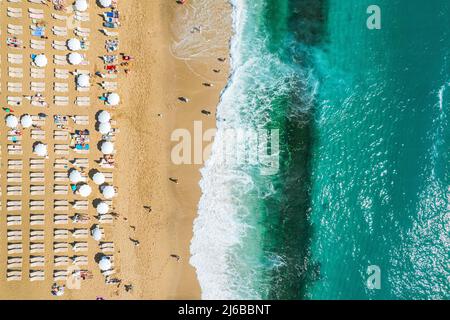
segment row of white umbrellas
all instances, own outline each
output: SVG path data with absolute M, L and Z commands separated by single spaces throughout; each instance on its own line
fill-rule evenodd
M 84 59 L 83 60 L 83 56 L 79 53 L 77 52 L 73 52 L 69 54 L 68 53 L 67 58 L 70 64 L 74 65 L 78 65 L 82 63 Z M 33 61 L 36 66 L 41 68 L 45 67 L 48 63 L 48 61 L 47 57 L 43 54 L 39 54 L 34 57 Z M 73 48 L 78 48 L 75 44 L 75 40 L 80 41 L 76 39 L 70 39 L 68 43 L 68 47 L 70 41 L 74 40 L 74 42 L 70 44 L 73 45 Z M 79 46 L 81 49 L 81 44 Z
M 9 114 L 5 119 L 6 126 L 12 129 L 17 128 L 19 124 L 19 120 L 15 115 Z M 32 117 L 28 114 L 24 114 L 20 119 L 20 125 L 21 123 L 22 127 L 27 128 L 31 127 L 33 123 Z
M 111 142 L 107 141 L 103 141 L 100 148 L 102 153 L 106 155 L 110 155 L 110 154 L 114 153 L 114 144 Z M 40 142 L 41 143 L 37 143 L 34 147 L 34 153 L 39 156 L 43 157 L 47 156 L 47 145 Z
M 83 12 L 87 10 L 88 8 L 88 4 L 86 0 L 76 0 L 74 4 L 74 9 L 77 11 Z M 112 0 L 99 0 L 99 3 L 101 7 L 106 8 L 111 7 L 112 3 Z

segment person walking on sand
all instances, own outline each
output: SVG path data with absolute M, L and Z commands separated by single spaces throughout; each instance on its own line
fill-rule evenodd
M 180 256 L 175 254 L 171 254 L 170 257 L 173 258 L 178 262 L 182 259 L 181 258 Z
M 185 97 L 181 96 L 177 98 L 179 99 L 178 100 L 182 102 L 187 103 L 189 102 L 189 99 Z
M 176 184 L 178 184 L 178 179 L 174 178 L 170 177 L 172 178 L 169 178 L 170 181 Z
M 152 212 L 152 210 L 151 206 L 144 206 L 142 207 L 148 211 L 148 213 L 150 213 Z

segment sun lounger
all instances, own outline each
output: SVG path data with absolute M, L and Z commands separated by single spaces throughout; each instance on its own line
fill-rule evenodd
M 57 92 L 68 92 L 69 90 L 69 85 L 66 83 L 54 83 L 54 91 Z
M 75 252 L 84 252 L 88 251 L 88 243 L 86 242 L 74 242 L 72 245 L 72 250 Z
M 115 251 L 115 247 L 113 242 L 104 242 L 100 243 L 100 249 L 104 254 L 113 253 Z
M 7 147 L 9 156 L 10 155 L 22 155 L 23 153 L 22 146 L 19 144 L 15 144 L 13 145 L 8 145 Z
M 44 172 L 30 172 L 30 181 L 33 183 L 41 182 L 45 182 L 45 176 Z
M 88 201 L 84 200 L 76 200 L 73 206 L 74 209 L 81 210 L 88 210 Z
M 69 153 L 69 149 L 70 149 L 68 145 L 66 144 L 55 144 L 54 147 L 54 153 L 58 155 L 68 155 Z
M 89 230 L 85 228 L 81 228 L 83 229 L 74 229 L 72 236 L 77 239 L 86 238 L 88 238 L 89 234 Z
M 72 259 L 73 264 L 77 266 L 87 266 L 88 264 L 88 257 L 86 256 L 74 256 Z
M 7 268 L 9 269 L 18 268 L 22 268 L 23 258 L 21 257 L 8 257 L 7 260 Z
M 31 68 L 30 72 L 30 76 L 33 78 L 40 79 L 44 79 L 45 77 L 45 70 L 41 69 Z
M 54 242 L 53 249 L 55 253 L 57 253 L 68 252 L 69 248 L 69 244 L 65 242 Z
M 44 159 L 30 159 L 30 169 L 44 169 L 45 161 Z
M 90 33 L 90 29 L 88 28 L 76 27 L 74 31 L 74 32 L 77 36 L 85 38 L 85 37 L 89 37 Z
M 99 223 L 102 224 L 112 224 L 114 221 L 114 217 L 110 214 L 104 214 L 99 216 Z
M 56 267 L 65 266 L 69 265 L 70 261 L 70 260 L 68 256 L 55 256 L 54 260 L 54 264 Z
M 17 182 L 21 183 L 22 181 L 22 172 L 7 172 L 7 181 L 8 183 Z
M 22 217 L 19 215 L 8 215 L 7 218 L 7 226 L 17 226 L 22 224 Z
M 8 243 L 7 247 L 8 253 L 9 254 L 19 254 L 23 253 L 23 248 L 22 243 Z
M 8 170 L 22 170 L 23 168 L 23 161 L 19 159 L 20 160 L 8 159 Z
M 30 267 L 33 268 L 44 267 L 45 265 L 45 258 L 42 256 L 31 256 L 30 259 Z
M 31 230 L 30 233 L 30 241 L 43 241 L 44 239 L 44 230 Z
M 29 277 L 29 279 L 31 282 L 36 281 L 44 281 L 45 279 L 45 275 L 43 270 L 30 270 Z
M 45 132 L 44 130 L 36 129 L 32 129 L 30 133 L 33 140 L 45 140 Z
M 8 68 L 8 76 L 12 78 L 23 78 L 23 68 L 9 67 Z
M 61 69 L 57 69 L 57 67 L 54 71 L 54 74 L 56 78 L 61 79 L 68 79 L 69 77 L 69 70 Z
M 66 229 L 55 229 L 54 232 L 54 239 L 59 239 L 57 240 L 66 239 L 69 237 L 69 231 Z
M 20 230 L 8 230 L 7 233 L 7 238 L 8 242 L 15 241 L 22 241 L 22 231 Z
M 22 271 L 16 270 L 8 270 L 7 273 L 7 281 L 21 281 L 22 279 Z
M 22 9 L 20 8 L 8 7 L 7 10 L 7 16 L 13 18 L 21 18 L 22 16 Z
M 22 186 L 7 186 L 7 195 L 10 196 L 18 196 L 22 195 Z
M 41 185 L 31 185 L 30 188 L 30 194 L 33 196 L 41 195 L 45 195 L 45 186 Z
M 68 211 L 69 209 L 69 204 L 67 200 L 55 200 L 54 203 L 54 210 L 57 211 Z
M 76 11 L 75 14 L 75 18 L 74 16 L 75 20 L 77 20 L 83 22 L 88 22 L 90 21 L 89 16 L 89 12 L 80 12 Z
M 69 137 L 69 133 L 67 131 L 59 130 L 54 130 L 54 137 L 53 135 L 54 140 L 59 141 L 64 141 L 68 139 Z
M 54 13 L 52 13 L 52 17 L 57 20 L 64 21 L 66 21 L 68 17 L 67 16 Z
M 69 182 L 69 180 L 68 176 L 66 172 L 55 172 L 54 175 L 54 181 L 59 182 Z
M 58 106 L 67 106 L 69 103 L 69 97 L 63 96 L 54 96 L 54 104 Z
M 67 27 L 55 26 L 53 26 L 52 29 L 53 34 L 57 36 L 66 37 L 67 35 Z
M 12 64 L 22 64 L 23 62 L 23 56 L 22 54 L 18 54 L 8 53 L 8 62 Z
M 69 223 L 69 218 L 67 214 L 58 214 L 54 216 L 54 222 L 56 225 L 67 224 Z
M 66 270 L 54 270 L 53 275 L 53 280 L 56 281 L 66 281 L 68 277 L 68 271 Z
M 54 194 L 57 195 L 67 195 L 69 190 L 68 186 L 66 185 L 55 185 L 54 188 Z
M 44 200 L 30 200 L 30 204 L 29 204 L 31 212 L 32 211 L 43 211 L 45 208 L 45 204 Z
M 22 35 L 23 33 L 23 26 L 19 25 L 8 24 L 7 26 L 7 30 L 8 34 L 15 35 Z
M 31 214 L 30 217 L 30 224 L 33 225 L 44 225 L 45 220 L 45 216 L 42 214 Z
M 30 42 L 30 46 L 32 49 L 39 50 L 45 50 L 45 41 L 33 39 L 31 39 Z
M 22 92 L 22 83 L 9 82 L 7 83 L 8 89 L 8 91 L 11 92 L 19 93 Z
M 43 253 L 44 251 L 44 244 L 42 243 L 30 243 L 30 253 Z

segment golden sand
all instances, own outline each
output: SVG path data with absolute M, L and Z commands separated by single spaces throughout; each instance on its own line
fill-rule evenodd
M 54 160 L 59 157 L 53 153 L 53 114 L 89 115 L 89 125 L 80 127 L 72 125 L 71 129 L 89 128 L 91 135 L 91 151 L 87 156 L 91 168 L 98 168 L 95 162 L 101 155 L 95 144 L 102 137 L 95 129 L 95 113 L 106 108 L 95 98 L 105 92 L 97 84 L 92 85 L 89 93 L 83 94 L 91 97 L 91 106 L 83 108 L 76 106 L 59 107 L 52 104 L 53 91 L 53 54 L 64 54 L 51 49 L 52 40 L 62 40 L 53 36 L 49 26 L 61 24 L 50 18 L 53 9 L 23 1 L 19 4 L 0 1 L 1 55 L 1 107 L 5 106 L 8 82 L 22 82 L 23 93 L 13 95 L 30 95 L 29 83 L 34 80 L 29 77 L 30 53 L 42 53 L 29 48 L 31 20 L 28 16 L 27 7 L 43 9 L 48 27 L 45 53 L 49 61 L 45 79 L 46 89 L 44 94 L 50 108 L 31 107 L 28 102 L 19 107 L 11 107 L 16 115 L 44 113 L 48 115 L 45 127 L 49 156 L 45 163 L 45 196 L 30 196 L 29 158 L 34 158 L 29 129 L 24 130 L 22 143 L 23 155 L 10 157 L 7 152 L 7 127 L 1 122 L 1 182 L 0 251 L 0 299 L 94 299 L 100 296 L 106 299 L 200 299 L 200 290 L 194 269 L 189 264 L 189 246 L 192 235 L 192 223 L 195 218 L 200 191 L 198 184 L 201 165 L 174 165 L 169 155 L 174 144 L 170 140 L 171 133 L 179 127 L 193 131 L 193 121 L 201 121 L 204 129 L 214 127 L 214 112 L 228 75 L 228 63 L 219 62 L 216 58 L 228 56 L 228 43 L 224 43 L 202 57 L 194 58 L 177 55 L 172 45 L 180 39 L 175 27 L 179 14 L 189 15 L 196 2 L 183 6 L 167 0 L 140 1 L 134 0 L 119 1 L 122 27 L 118 29 L 120 41 L 119 51 L 134 56 L 129 75 L 119 72 L 119 92 L 122 102 L 119 107 L 111 111 L 118 132 L 115 143 L 116 155 L 116 169 L 106 171 L 115 173 L 113 184 L 119 188 L 118 196 L 113 199 L 113 207 L 120 217 L 111 225 L 103 225 L 106 240 L 115 243 L 114 266 L 116 272 L 113 276 L 122 280 L 121 286 L 107 285 L 93 257 L 101 250 L 92 237 L 78 241 L 87 241 L 89 265 L 81 268 L 93 271 L 93 279 L 83 280 L 79 289 L 66 289 L 63 297 L 54 297 L 50 294 L 54 270 L 66 269 L 52 263 L 55 257 L 53 231 L 57 227 L 53 222 L 54 200 L 65 199 L 72 201 L 80 196 L 58 196 L 53 193 Z M 90 21 L 81 25 L 90 28 L 89 66 L 77 68 L 89 70 L 91 74 L 103 68 L 103 62 L 97 58 L 106 53 L 104 49 L 105 36 L 100 33 L 102 19 L 98 14 L 104 12 L 90 0 Z M 23 256 L 22 281 L 6 281 L 7 233 L 9 229 L 22 230 L 23 253 L 14 256 Z M 30 233 L 30 229 L 41 229 L 45 231 L 44 254 L 46 261 L 42 269 L 45 275 L 45 281 L 29 281 Z M 7 185 L 8 159 L 23 159 L 22 196 L 9 196 L 6 191 Z M 22 37 L 26 49 L 9 49 L 5 47 L 8 23 L 23 25 L 24 31 Z M 37 227 L 30 226 L 28 202 L 35 199 L 45 200 L 45 225 Z M 17 81 L 8 77 L 7 52 L 24 54 L 23 78 Z M 6 226 L 6 216 L 12 213 L 6 210 L 6 202 L 10 200 L 22 200 L 22 225 L 14 227 Z M 95 209 L 91 203 L 102 196 L 89 178 L 95 192 L 89 197 L 89 216 L 95 217 Z M 7 7 L 22 8 L 24 18 L 6 18 Z M 218 2 L 217 6 L 225 16 L 229 15 L 229 4 L 224 0 Z M 68 97 L 73 101 L 78 94 L 70 76 Z M 221 32 L 231 33 L 231 17 L 225 28 L 219 24 L 209 28 L 221 28 Z M 185 105 L 176 99 L 180 96 L 187 96 L 191 101 Z M 207 117 L 199 111 L 206 108 L 213 113 Z M 124 284 L 131 284 L 133 289 L 127 292 L 124 288 Z M 133 245 L 129 238 L 139 240 L 139 246 Z M 204 87 L 203 82 L 213 83 L 215 87 Z M 178 184 L 169 181 L 169 177 L 178 178 Z M 86 228 L 98 222 L 93 218 Z M 70 151 L 69 158 L 80 157 Z M 143 206 L 152 206 L 149 213 Z M 180 256 L 179 261 L 170 255 Z M 60 68 L 78 69 L 71 66 Z M 68 242 L 76 241 L 69 236 Z M 221 69 L 219 74 L 212 69 Z

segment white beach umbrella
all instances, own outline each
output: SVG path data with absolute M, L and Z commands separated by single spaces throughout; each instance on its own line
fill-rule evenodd
M 119 104 L 120 102 L 120 96 L 116 93 L 110 93 L 107 98 L 107 101 L 109 105 L 115 106 Z
M 5 118 L 6 125 L 10 128 L 16 128 L 18 126 L 19 122 L 17 117 L 11 114 Z
M 36 145 L 35 145 L 34 149 L 34 153 L 39 156 L 43 157 L 47 155 L 47 145 L 43 144 L 44 143 L 40 143 Z
M 67 46 L 69 50 L 74 51 L 81 50 L 81 42 L 80 40 L 76 38 L 73 38 L 67 41 Z
M 110 113 L 107 111 L 101 111 L 98 115 L 98 121 L 101 123 L 105 123 L 110 121 L 111 117 Z
M 105 214 L 108 213 L 109 209 L 109 208 L 108 204 L 104 202 L 100 202 L 97 206 L 97 213 L 103 215 L 101 214 Z
M 104 141 L 101 146 L 101 151 L 102 153 L 107 155 L 112 154 L 114 150 L 114 144 L 108 141 Z
M 102 237 L 102 231 L 98 225 L 92 230 L 92 236 L 96 241 L 100 241 Z
M 86 0 L 76 0 L 75 5 L 74 3 L 75 10 L 82 12 L 86 11 L 88 9 L 88 5 Z
M 48 60 L 45 55 L 41 54 L 38 54 L 34 59 L 34 63 L 39 67 L 45 67 L 47 65 L 48 61 Z
M 24 128 L 28 128 L 32 126 L 33 122 L 32 117 L 28 114 L 26 114 L 21 117 L 21 124 Z
M 92 178 L 95 184 L 99 185 L 103 185 L 101 184 L 105 183 L 105 176 L 104 174 L 100 172 L 96 172 L 93 176 Z
M 115 195 L 115 190 L 113 186 L 105 186 L 102 191 L 103 196 L 107 199 L 112 199 Z
M 77 84 L 79 87 L 83 87 L 85 88 L 90 86 L 90 80 L 89 76 L 85 74 L 82 74 L 77 77 Z
M 109 258 L 103 256 L 99 262 L 99 266 L 100 270 L 105 271 L 110 270 L 112 268 L 112 264 Z
M 89 185 L 85 184 L 83 185 L 79 188 L 79 192 L 82 197 L 87 197 L 91 194 L 92 190 L 92 189 Z
M 69 178 L 72 183 L 76 184 L 82 181 L 83 179 L 83 178 L 80 172 L 76 170 L 72 170 L 69 175 Z
M 110 7 L 112 4 L 112 0 L 99 0 L 99 2 L 101 6 L 101 7 L 106 8 Z
M 99 128 L 99 132 L 104 135 L 109 133 L 111 130 L 111 124 L 108 122 L 104 122 L 106 123 L 100 123 Z
M 70 64 L 74 65 L 78 65 L 83 61 L 83 57 L 79 53 L 75 52 L 73 52 L 68 55 L 68 60 Z

